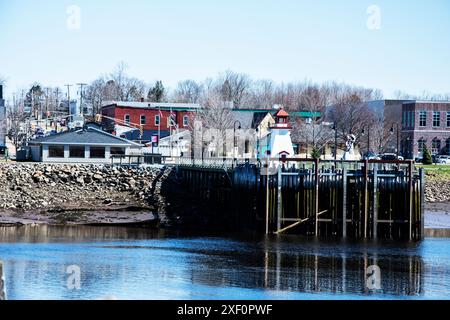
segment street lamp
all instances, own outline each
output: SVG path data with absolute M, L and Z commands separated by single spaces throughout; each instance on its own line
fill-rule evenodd
M 234 136 L 234 147 L 233 151 L 234 153 L 234 157 L 236 160 L 237 156 L 237 151 L 236 153 L 237 143 L 236 130 L 239 129 L 240 131 L 241 127 L 241 123 L 238 119 L 237 121 L 235 121 L 233 126 L 234 132 L 233 130 Z M 236 126 L 239 125 L 239 126 L 237 129 Z
M 258 126 L 256 129 L 256 130 L 257 147 L 256 148 L 256 157 L 258 161 L 259 159 L 259 145 L 260 141 L 259 134 L 260 131 Z
M 333 128 L 335 137 L 334 152 L 334 157 L 336 163 L 337 160 L 337 141 L 338 137 L 337 132 L 337 124 L 335 121 L 334 124 Z
M 394 126 L 396 126 L 397 134 L 397 157 L 399 157 L 400 147 L 400 135 L 399 124 L 397 123 L 393 123 L 391 129 L 390 128 L 390 133 L 392 136 L 395 132 Z
M 366 128 L 367 130 L 367 156 L 369 156 L 370 152 L 370 125 L 367 125 L 367 127 L 364 127 L 362 130 L 362 136 L 365 136 L 366 132 Z

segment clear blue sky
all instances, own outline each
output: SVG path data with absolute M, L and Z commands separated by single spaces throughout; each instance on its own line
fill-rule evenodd
M 228 69 L 249 74 L 254 78 L 272 79 L 279 82 L 309 79 L 317 81 L 335 80 L 382 89 L 388 98 L 396 89 L 419 95 L 425 90 L 434 93 L 450 92 L 450 0 L 343 0 L 339 1 L 325 0 L 145 0 L 70 0 L 24 0 L 18 1 L 0 0 L 0 74 L 8 79 L 8 94 L 35 81 L 51 86 L 93 81 L 100 74 L 110 72 L 120 60 L 129 65 L 128 73 L 148 82 L 160 79 L 169 87 L 174 87 L 177 81 L 190 78 L 200 80 Z M 80 30 L 68 30 L 66 23 L 68 18 L 67 7 L 76 4 L 81 10 Z M 369 30 L 367 8 L 374 4 L 381 9 L 381 30 Z

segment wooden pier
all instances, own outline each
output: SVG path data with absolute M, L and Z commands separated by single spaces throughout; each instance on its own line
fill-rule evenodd
M 190 159 L 177 162 L 177 171 L 185 186 L 201 199 L 218 203 L 238 226 L 249 227 L 268 233 L 291 233 L 311 236 L 352 238 L 357 239 L 394 239 L 421 240 L 424 234 L 424 173 L 422 169 L 416 171 L 414 161 L 324 161 L 308 159 L 268 159 L 253 163 L 238 163 L 232 159 L 195 161 Z

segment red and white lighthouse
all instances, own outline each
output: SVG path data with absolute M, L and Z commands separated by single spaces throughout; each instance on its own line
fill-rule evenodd
M 282 106 L 275 115 L 275 124 L 270 127 L 270 141 L 269 145 L 271 156 L 277 158 L 294 156 L 294 151 L 292 142 L 291 137 L 291 131 L 292 127 L 289 123 L 289 115 Z

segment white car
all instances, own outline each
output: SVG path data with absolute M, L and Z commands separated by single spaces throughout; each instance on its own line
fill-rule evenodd
M 445 155 L 441 155 L 436 157 L 436 163 L 443 164 L 450 164 L 450 156 Z

